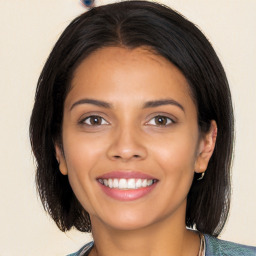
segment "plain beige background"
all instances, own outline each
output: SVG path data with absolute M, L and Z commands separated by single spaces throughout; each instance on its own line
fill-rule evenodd
M 66 233 L 61 233 L 50 219 L 44 212 L 36 194 L 34 180 L 34 171 L 35 167 L 29 144 L 28 129 L 29 121 L 37 79 L 45 61 L 53 45 L 62 31 L 73 18 L 86 10 L 78 0 L 0 0 L 0 84 L 1 88 L 0 109 L 0 142 L 0 158 L 1 162 L 0 197 L 0 256 L 16 255 L 27 256 L 64 255 L 80 248 L 83 244 L 91 239 L 89 235 L 73 231 Z M 256 31 L 256 0 L 163 0 L 162 2 L 171 6 L 183 14 L 198 25 L 211 41 L 219 56 L 227 72 L 233 96 L 236 118 L 236 146 L 232 179 L 233 183 L 232 204 L 230 216 L 221 238 L 247 244 L 256 245 L 256 152 L 255 148 L 256 142 Z M 96 0 L 97 5 L 115 1 Z

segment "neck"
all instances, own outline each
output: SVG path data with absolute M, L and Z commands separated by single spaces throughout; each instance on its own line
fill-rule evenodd
M 191 256 L 197 256 L 199 251 L 200 241 L 198 234 L 192 231 L 186 229 L 185 222 L 185 218 L 184 213 L 181 217 L 180 212 L 169 217 L 157 221 L 152 224 L 145 227 L 132 230 L 121 230 L 108 226 L 95 217 L 91 217 L 92 225 L 92 232 L 95 244 L 94 248 L 90 256 L 152 256 L 167 255 L 184 256 L 182 255 Z

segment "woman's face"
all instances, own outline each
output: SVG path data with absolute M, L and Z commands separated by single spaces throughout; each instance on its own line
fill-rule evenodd
M 56 146 L 57 157 L 60 163 L 60 169 L 63 174 L 68 176 L 72 188 L 76 196 L 82 205 L 90 215 L 92 223 L 100 223 L 118 229 L 129 230 L 143 227 L 156 223 L 161 220 L 171 220 L 175 218 L 185 219 L 186 199 L 195 171 L 202 172 L 206 169 L 209 157 L 203 158 L 203 154 L 209 143 L 208 136 L 200 136 L 197 121 L 197 111 L 189 92 L 189 87 L 185 78 L 177 68 L 163 57 L 156 55 L 144 48 L 137 48 L 133 50 L 116 47 L 108 47 L 96 51 L 84 60 L 76 70 L 71 84 L 72 88 L 65 101 L 64 107 L 63 130 L 63 152 Z

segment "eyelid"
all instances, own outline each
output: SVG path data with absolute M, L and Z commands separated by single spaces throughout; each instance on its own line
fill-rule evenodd
M 104 115 L 97 113 L 88 113 L 84 115 L 79 119 L 78 123 L 82 125 L 93 126 L 109 125 L 111 123 L 107 121 L 105 117 L 102 116 Z M 87 124 L 85 121 L 92 117 L 96 117 L 100 118 L 106 122 L 106 123 L 98 125 Z
M 147 123 L 146 121 L 146 125 L 158 126 L 158 127 L 162 126 L 165 127 L 170 125 L 173 124 L 177 123 L 177 122 L 174 117 L 171 117 L 170 114 L 162 113 L 155 113 L 154 115 L 150 115 L 150 118 L 149 116 Z M 167 118 L 170 121 L 166 124 L 160 125 L 154 124 L 150 124 L 150 122 L 156 118 L 159 117 Z

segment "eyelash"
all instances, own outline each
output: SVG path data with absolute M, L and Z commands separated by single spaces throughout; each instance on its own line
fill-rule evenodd
M 80 121 L 79 123 L 84 124 L 90 126 L 97 126 L 109 124 L 104 118 L 98 115 L 93 115 L 89 116 Z M 102 123 L 102 121 L 105 123 L 96 124 L 92 124 L 90 121 L 90 124 L 85 122 L 88 120 L 91 120 L 91 122 L 94 118 L 94 121 L 97 119 L 101 121 Z
M 175 123 L 175 121 L 169 117 L 162 115 L 157 115 L 150 119 L 146 124 L 147 125 L 157 126 L 159 127 L 164 126 L 168 126 L 171 124 Z M 99 115 L 92 115 L 90 116 L 89 116 L 80 121 L 79 123 L 84 124 L 90 126 L 95 126 L 108 125 L 109 123 L 104 118 Z M 160 124 L 158 124 L 156 123 L 157 121 L 159 122 L 160 120 Z M 97 124 L 97 122 L 98 121 L 101 123 Z M 155 124 L 152 123 L 152 121 L 155 122 Z M 90 123 L 87 123 L 88 120 Z M 92 123 L 92 122 L 96 121 L 94 122 L 96 123 Z
M 174 123 L 175 123 L 175 121 L 169 117 L 168 117 L 164 115 L 159 115 L 155 116 L 148 121 L 150 122 L 147 122 L 147 125 L 153 125 L 159 127 L 164 126 L 162 127 L 167 126 L 168 126 Z M 156 121 L 158 118 L 158 121 L 163 122 L 162 124 L 152 124 L 151 121 Z M 162 121 L 159 120 L 161 119 Z

